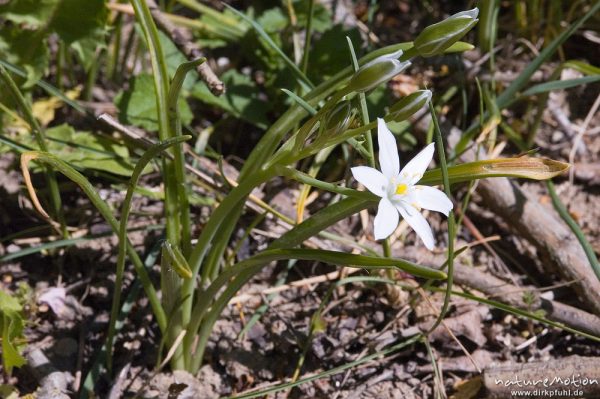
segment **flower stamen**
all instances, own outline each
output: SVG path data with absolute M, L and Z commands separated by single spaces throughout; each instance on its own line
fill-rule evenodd
M 398 185 L 397 185 L 395 193 L 399 195 L 401 195 L 405 194 L 408 188 L 409 187 L 405 184 L 400 184 Z

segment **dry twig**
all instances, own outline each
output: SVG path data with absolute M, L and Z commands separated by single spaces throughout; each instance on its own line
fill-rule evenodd
M 190 60 L 194 60 L 202 57 L 203 53 L 194 41 L 193 41 L 189 32 L 174 25 L 161 11 L 154 0 L 147 0 L 148 7 L 159 29 L 169 36 L 178 49 Z M 209 66 L 207 61 L 197 66 L 196 70 L 203 81 L 205 82 L 209 89 L 214 95 L 219 96 L 225 92 L 225 85 L 216 75 Z M 107 4 L 111 10 L 133 15 L 134 11 L 130 5 L 113 3 Z
M 485 294 L 503 303 L 529 311 L 543 309 L 546 313 L 545 317 L 549 319 L 600 337 L 600 317 L 577 308 L 552 300 L 541 297 L 535 289 L 530 290 L 534 293 L 534 299 L 532 303 L 524 303 L 522 291 L 527 288 L 516 286 L 493 276 L 477 268 L 466 266 L 457 261 L 454 270 L 454 279 L 456 284 L 469 287 Z M 426 251 L 413 248 L 404 248 L 404 255 L 406 259 L 419 259 L 425 264 L 442 264 L 445 259 L 443 255 L 436 255 Z
M 202 51 L 192 39 L 188 31 L 177 27 L 163 15 L 154 0 L 146 0 L 151 13 L 159 28 L 171 38 L 178 49 L 184 53 L 190 60 L 194 60 L 203 57 Z M 206 62 L 197 66 L 197 71 L 201 78 L 207 85 L 209 89 L 214 95 L 219 96 L 225 92 L 225 85 L 215 74 Z

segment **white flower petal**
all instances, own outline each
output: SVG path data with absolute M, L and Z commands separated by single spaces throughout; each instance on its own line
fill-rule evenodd
M 417 205 L 422 208 L 435 211 L 440 212 L 448 216 L 449 212 L 453 209 L 453 202 L 448 198 L 444 192 L 432 187 L 419 185 L 413 187 Z
M 459 12 L 447 18 L 448 19 L 466 18 L 467 19 L 476 19 L 478 15 L 479 11 L 478 7 L 474 8 L 475 9 Z
M 428 223 L 425 219 L 420 212 L 416 211 L 416 210 L 408 212 L 407 211 L 404 206 L 396 206 L 401 215 L 412 228 L 421 239 L 428 250 L 433 250 L 434 246 L 434 240 L 432 231 Z
M 380 200 L 377 213 L 374 222 L 374 234 L 376 240 L 384 239 L 391 235 L 397 227 L 399 222 L 399 214 L 397 208 L 385 197 Z
M 400 167 L 398 152 L 396 141 L 393 135 L 386 125 L 384 120 L 382 118 L 378 118 L 378 134 L 379 156 L 379 161 L 382 173 L 389 179 L 395 178 L 398 174 Z
M 403 54 L 403 50 L 399 50 L 393 53 L 385 54 L 370 61 L 361 66 L 359 70 L 363 70 L 373 65 L 390 60 L 395 60 L 399 59 L 402 55 Z
M 373 168 L 364 166 L 352 167 L 351 171 L 354 177 L 358 182 L 362 184 L 370 191 L 374 194 L 380 197 L 385 196 L 386 190 L 389 183 L 388 179 L 380 172 Z
M 426 147 L 407 163 L 401 171 L 399 177 L 400 181 L 408 181 L 409 184 L 414 184 L 420 180 L 427 168 L 431 161 L 433 157 L 434 151 L 434 143 L 431 143 Z

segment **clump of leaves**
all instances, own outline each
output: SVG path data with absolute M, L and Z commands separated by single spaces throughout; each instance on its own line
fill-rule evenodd
M 22 314 L 22 307 L 18 300 L 6 292 L 0 290 L 0 329 L 2 341 L 2 359 L 5 371 L 10 374 L 13 368 L 23 366 L 26 362 L 21 353 L 25 340 L 23 334 L 24 322 Z
M 19 65 L 27 71 L 26 87 L 33 85 L 37 80 L 43 76 L 48 66 L 50 59 L 48 40 L 51 34 L 55 33 L 65 45 L 74 51 L 79 60 L 86 70 L 92 66 L 97 48 L 103 46 L 106 33 L 107 9 L 103 0 L 48 0 L 41 2 L 37 0 L 13 0 L 0 6 L 0 18 L 10 22 L 9 24 L 4 24 L 0 30 L 0 56 L 11 63 Z M 83 8 L 86 12 L 82 13 Z

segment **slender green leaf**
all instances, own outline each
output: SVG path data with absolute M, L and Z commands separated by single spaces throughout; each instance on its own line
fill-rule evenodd
M 519 75 L 501 95 L 497 99 L 498 108 L 503 109 L 514 99 L 517 94 L 529 81 L 532 75 L 540 68 L 543 63 L 547 61 L 554 52 L 578 29 L 591 17 L 597 13 L 600 9 L 600 1 L 596 1 L 592 6 L 581 18 L 572 24 L 543 49 L 540 53 Z
M 544 83 L 533 86 L 522 93 L 523 96 L 528 96 L 535 95 L 552 91 L 568 89 L 574 87 L 586 84 L 594 83 L 600 81 L 600 76 L 596 75 L 592 76 L 588 76 L 580 78 L 564 80 L 558 80 Z
M 0 264 L 6 262 L 23 257 L 57 248 L 63 248 L 72 246 L 83 242 L 97 240 L 112 235 L 112 231 L 106 233 L 96 234 L 75 238 L 65 239 L 47 242 L 42 244 L 24 248 L 18 251 L 6 254 L 0 257 Z M 128 229 L 128 232 L 141 231 L 164 230 L 164 225 L 158 224 L 153 224 L 148 226 L 144 226 Z
M 398 344 L 392 346 L 388 348 L 363 357 L 343 365 L 315 375 L 299 379 L 298 381 L 282 384 L 272 387 L 228 398 L 229 399 L 247 399 L 265 396 L 277 392 L 295 387 L 306 383 L 337 374 L 341 372 L 378 358 L 389 355 L 404 348 L 409 345 L 417 343 L 422 337 L 420 333 Z
M 455 224 L 454 211 L 451 209 L 448 215 L 448 233 L 447 256 L 447 264 L 448 276 L 446 284 L 446 288 L 443 305 L 439 315 L 432 325 L 428 330 L 426 334 L 428 335 L 438 327 L 447 313 L 449 306 L 453 284 L 454 270 L 454 244 L 456 236 L 456 228 Z M 432 102 L 429 100 L 429 108 L 434 128 L 435 138 L 435 143 L 440 161 L 442 178 L 444 191 L 448 199 L 452 199 L 448 168 L 445 155 L 444 143 L 436 112 Z
M 195 98 L 209 105 L 215 106 L 227 112 L 233 116 L 244 120 L 260 128 L 267 129 L 269 121 L 267 114 L 272 108 L 271 104 L 259 98 L 260 91 L 250 77 L 232 69 L 223 74 L 220 78 L 227 87 L 226 93 L 217 97 L 212 94 L 206 85 L 200 84 L 195 85 L 190 94 Z
M 282 51 L 280 47 L 275 44 L 267 32 L 262 27 L 262 26 L 241 12 L 230 6 L 224 3 L 224 5 L 242 19 L 251 25 L 260 37 L 264 39 L 267 44 L 280 56 L 282 60 L 295 76 L 301 84 L 310 89 L 314 88 L 313 84 L 310 81 L 292 60 Z
M 42 163 L 60 172 L 75 183 L 81 188 L 115 233 L 119 233 L 119 225 L 110 208 L 106 202 L 101 198 L 93 185 L 82 175 L 65 162 L 49 153 L 37 151 L 28 151 L 21 154 L 21 165 L 25 180 L 33 202 L 37 204 L 39 213 L 45 213 L 39 206 L 39 202 L 35 193 L 27 167 L 32 160 Z M 155 289 L 136 251 L 127 239 L 127 251 L 130 258 L 143 285 L 150 302 L 159 327 L 163 332 L 166 327 L 166 318 L 161 306 Z
M 453 291 L 452 295 L 458 296 L 478 302 L 504 311 L 527 319 L 534 320 L 539 322 L 556 328 L 562 330 L 570 332 L 595 341 L 600 342 L 600 337 L 584 332 L 563 324 L 545 318 L 533 312 L 529 312 L 503 303 L 498 301 L 492 300 L 464 292 Z M 438 292 L 443 289 L 431 288 L 431 289 Z
M 561 65 L 561 69 L 570 68 L 577 70 L 586 75 L 600 75 L 600 68 L 589 64 L 589 63 L 577 60 L 570 60 L 565 62 Z
M 119 249 L 117 262 L 115 288 L 113 295 L 113 302 L 111 312 L 111 319 L 109 325 L 109 331 L 107 341 L 107 365 L 110 371 L 112 364 L 112 345 L 119 308 L 123 277 L 125 266 L 125 257 L 128 251 L 127 225 L 129 215 L 131 211 L 131 202 L 140 177 L 147 164 L 163 151 L 172 146 L 188 140 L 192 136 L 178 136 L 153 145 L 144 153 L 136 165 L 133 171 L 128 185 L 128 189 L 122 205 L 120 220 L 118 226 Z M 146 282 L 142 279 L 144 286 L 147 291 L 152 291 Z M 138 264 L 138 271 L 145 273 L 145 269 Z M 135 251 L 129 250 L 129 256 L 131 256 Z M 115 227 L 111 226 L 113 230 L 117 230 Z M 135 264 L 136 259 L 132 259 Z M 115 219 L 114 223 L 117 223 Z M 138 258 L 137 262 L 140 262 Z
M 66 104 L 67 104 L 80 113 L 85 114 L 87 113 L 87 110 L 77 102 L 71 99 L 54 86 L 50 84 L 43 80 L 36 80 L 32 83 L 46 91 L 49 95 L 54 96 L 59 98 Z M 1 65 L 11 72 L 23 78 L 27 78 L 28 75 L 27 70 L 24 70 L 20 67 L 6 60 L 0 59 L 0 65 Z
M 552 199 L 553 204 L 556 210 L 564 221 L 571 229 L 580 243 L 597 278 L 600 280 L 600 264 L 593 248 L 586 238 L 585 235 L 575 220 L 573 219 L 555 191 L 553 182 L 548 179 L 547 184 L 548 191 Z
M 149 131 L 155 132 L 159 130 L 158 109 L 155 89 L 152 75 L 146 74 L 141 74 L 132 78 L 130 86 L 128 90 L 120 92 L 115 98 L 114 102 L 119 109 L 119 118 L 122 123 L 141 127 Z M 179 110 L 181 119 L 183 124 L 188 124 L 193 120 L 193 115 L 186 101 L 180 98 L 179 103 Z
M 280 89 L 285 93 L 297 103 L 301 106 L 312 116 L 316 115 L 317 114 L 317 110 L 309 104 L 306 101 L 296 94 L 284 88 Z

